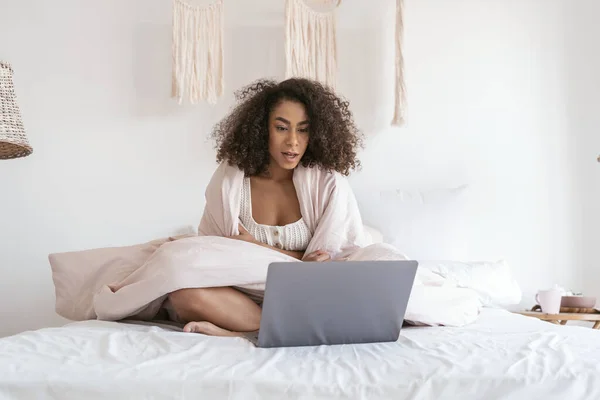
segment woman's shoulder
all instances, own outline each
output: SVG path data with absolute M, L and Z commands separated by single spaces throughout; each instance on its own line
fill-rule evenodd
M 336 188 L 342 187 L 346 188 L 349 185 L 347 177 L 336 171 L 332 170 L 328 170 L 318 166 L 304 167 L 300 166 L 298 167 L 301 172 L 302 178 L 308 182 L 324 189 L 328 189 L 332 190 Z
M 213 174 L 213 178 L 222 178 L 236 176 L 244 173 L 237 165 L 233 165 L 226 161 L 222 161 L 224 162 L 219 163 L 216 168 Z
M 244 175 L 244 172 L 236 166 L 231 165 L 227 162 L 220 162 L 214 171 L 210 179 L 208 184 L 208 188 L 213 188 L 220 187 L 228 182 L 230 184 L 239 180 Z

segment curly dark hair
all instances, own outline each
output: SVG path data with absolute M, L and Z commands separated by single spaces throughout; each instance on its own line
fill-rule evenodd
M 350 174 L 351 170 L 360 168 L 360 162 L 357 158 L 357 149 L 362 146 L 362 135 L 356 127 L 349 107 L 349 103 L 337 95 L 328 87 L 318 82 L 301 78 L 292 78 L 278 83 L 272 80 L 264 79 L 253 82 L 235 93 L 238 103 L 230 114 L 214 127 L 212 137 L 216 139 L 217 159 L 219 163 L 224 161 L 243 170 L 247 176 L 255 176 L 266 172 L 270 162 L 269 147 L 269 117 L 272 110 L 283 100 L 296 101 L 304 105 L 310 122 L 308 147 L 300 163 L 307 168 L 317 166 L 329 171 L 336 171 L 346 176 Z

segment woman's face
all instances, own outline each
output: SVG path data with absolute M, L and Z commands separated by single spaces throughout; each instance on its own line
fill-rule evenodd
M 282 100 L 273 110 L 270 114 L 269 119 L 269 151 L 271 158 L 271 165 L 275 164 L 283 169 L 290 170 L 295 168 L 299 163 L 307 148 L 309 140 L 309 122 L 304 105 L 298 102 L 287 100 Z

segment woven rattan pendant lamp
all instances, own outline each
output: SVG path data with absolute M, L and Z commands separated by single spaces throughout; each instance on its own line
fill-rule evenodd
M 28 141 L 23 125 L 19 108 L 17 102 L 13 81 L 13 70 L 10 64 L 7 62 L 0 61 L 0 159 L 10 159 L 28 156 L 33 150 Z

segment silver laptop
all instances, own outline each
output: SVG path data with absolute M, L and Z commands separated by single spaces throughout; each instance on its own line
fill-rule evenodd
M 343 262 L 295 262 L 273 263 L 269 265 L 259 331 L 246 337 L 256 345 L 265 348 L 278 347 L 309 346 L 397 341 L 399 336 L 418 265 L 417 261 L 347 261 Z

